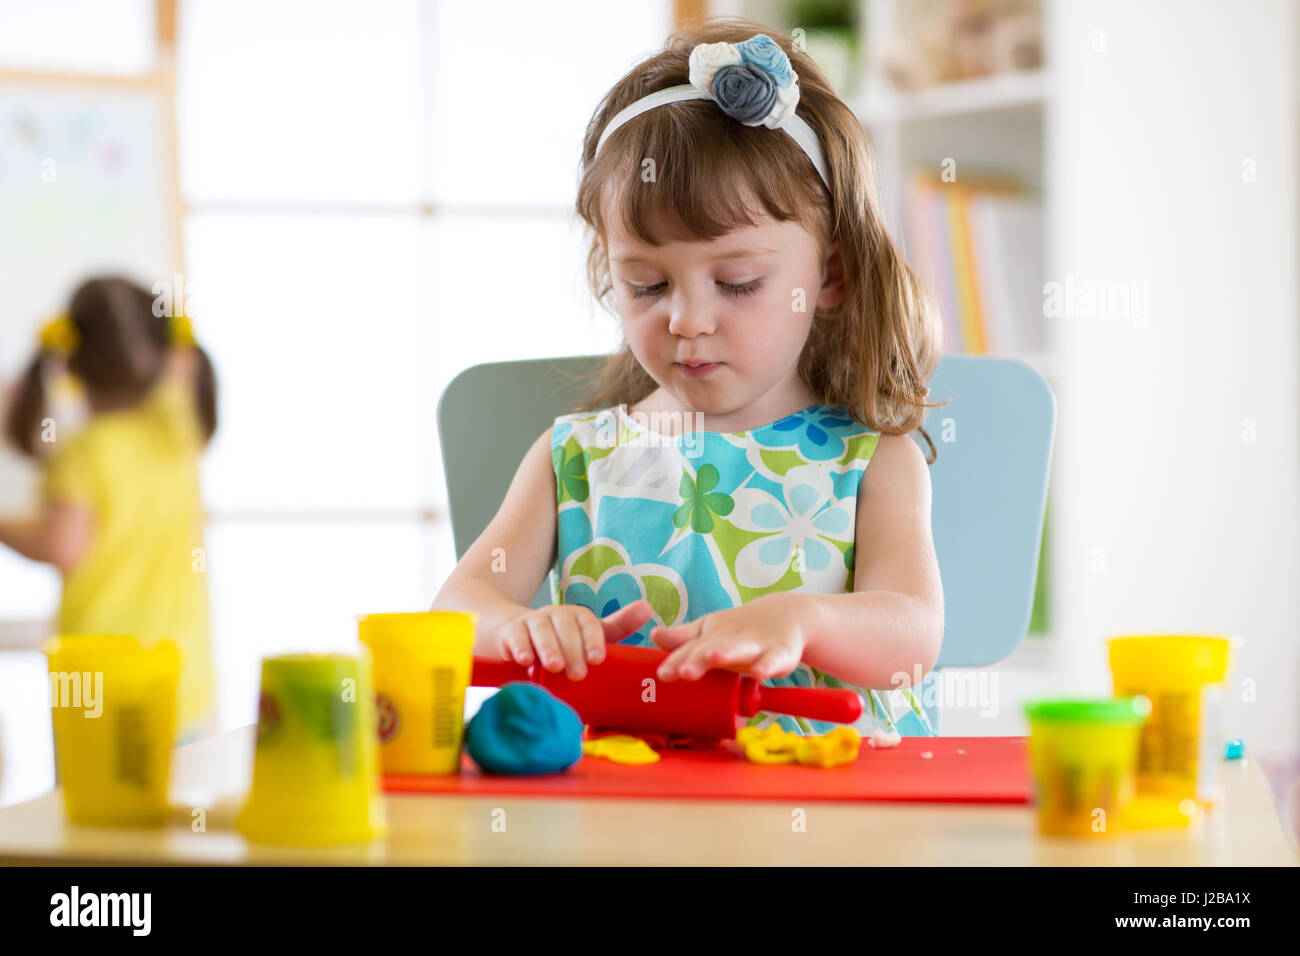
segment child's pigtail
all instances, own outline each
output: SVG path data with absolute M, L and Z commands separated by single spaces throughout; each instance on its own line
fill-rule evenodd
M 194 380 L 196 408 L 201 426 L 205 444 L 213 438 L 217 425 L 217 387 L 214 367 L 207 353 L 200 347 L 196 345 L 192 347 L 197 361 Z
M 5 429 L 6 438 L 21 452 L 31 458 L 37 458 L 39 428 L 47 407 L 44 379 L 44 365 L 51 352 L 43 347 L 36 355 L 14 388 L 13 399 L 6 416 Z

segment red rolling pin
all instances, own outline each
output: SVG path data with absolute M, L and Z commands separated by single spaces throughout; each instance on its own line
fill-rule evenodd
M 764 711 L 837 723 L 852 723 L 862 715 L 862 700 L 854 690 L 842 689 L 766 687 L 753 678 L 723 669 L 711 669 L 699 680 L 662 681 L 656 678 L 657 667 L 669 652 L 655 647 L 609 644 L 603 663 L 589 666 L 586 678 L 574 682 L 564 672 L 552 673 L 535 663 L 527 667 L 508 661 L 474 657 L 471 686 L 498 686 L 511 681 L 531 679 L 574 708 L 584 723 L 599 727 L 707 738 L 731 738 L 736 733 L 737 717 L 746 717 Z

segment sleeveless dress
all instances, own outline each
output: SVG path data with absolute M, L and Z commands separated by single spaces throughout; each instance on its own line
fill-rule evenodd
M 557 557 L 549 578 L 553 603 L 586 605 L 600 618 L 642 598 L 654 609 L 649 622 L 620 643 L 653 646 L 648 635 L 654 627 L 684 624 L 713 611 L 738 606 L 765 594 L 787 591 L 833 594 L 852 592 L 857 488 L 881 436 L 838 408 L 817 404 L 780 420 L 746 431 L 725 433 L 683 429 L 677 435 L 665 434 L 626 412 L 626 406 L 564 415 L 554 419 L 551 447 L 557 490 Z M 863 698 L 863 716 L 854 726 L 865 738 L 875 727 L 909 737 L 937 735 L 912 688 L 869 689 L 855 686 L 801 662 L 791 674 L 762 681 L 769 686 L 851 688 Z M 748 724 L 763 727 L 775 721 L 794 734 L 824 734 L 836 724 L 763 712 L 749 718 Z

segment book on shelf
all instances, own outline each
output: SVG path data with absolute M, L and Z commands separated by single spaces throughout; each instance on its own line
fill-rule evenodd
M 936 301 L 943 322 L 945 351 L 972 354 L 1020 355 L 1043 352 L 1042 290 L 1044 269 L 1042 201 L 1014 178 L 983 175 L 962 177 L 949 183 L 930 170 L 917 168 L 909 176 L 905 193 L 905 247 L 909 259 Z

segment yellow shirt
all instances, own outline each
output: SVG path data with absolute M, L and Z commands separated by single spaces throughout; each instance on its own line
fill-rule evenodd
M 164 378 L 140 404 L 130 409 L 99 413 L 55 452 L 43 477 L 45 498 L 73 501 L 94 513 L 91 543 L 81 561 L 65 577 L 57 625 L 62 633 L 124 633 L 174 639 L 182 653 L 178 709 L 178 740 L 190 737 L 210 718 L 214 689 L 198 469 L 202 438 L 191 388 L 174 379 Z

